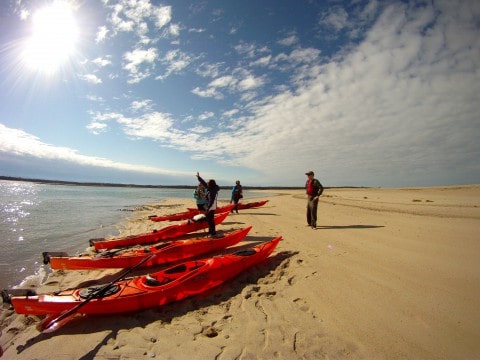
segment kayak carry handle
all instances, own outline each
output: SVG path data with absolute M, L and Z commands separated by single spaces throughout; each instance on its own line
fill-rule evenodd
M 1 296 L 4 303 L 6 303 L 11 304 L 11 300 L 12 296 L 16 297 L 17 296 L 27 296 L 25 297 L 32 296 L 36 296 L 37 294 L 35 290 L 29 289 L 5 289 L 1 291 Z
M 91 238 L 93 239 L 89 239 L 89 244 L 90 246 L 94 246 L 94 243 L 99 241 L 103 241 L 106 239 L 102 238 Z
M 67 253 L 63 252 L 42 252 L 43 262 L 43 264 L 47 265 L 46 264 L 50 263 L 50 261 L 51 257 L 69 257 L 69 255 Z

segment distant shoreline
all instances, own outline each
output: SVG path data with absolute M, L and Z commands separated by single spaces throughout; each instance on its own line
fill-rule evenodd
M 0 176 L 0 180 L 16 181 L 29 182 L 52 185 L 60 185 L 83 186 L 106 187 L 117 187 L 140 188 L 167 189 L 194 189 L 197 187 L 193 185 L 148 185 L 128 184 L 110 183 L 88 182 L 79 182 L 55 180 L 35 179 L 18 177 Z M 244 189 L 261 190 L 295 190 L 302 189 L 305 187 L 271 186 L 267 186 L 263 187 L 257 186 L 243 186 Z M 223 186 L 222 189 L 230 189 L 230 186 Z

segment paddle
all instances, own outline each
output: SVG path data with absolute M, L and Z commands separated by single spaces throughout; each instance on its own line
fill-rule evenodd
M 66 324 L 74 318 L 77 314 L 79 310 L 93 299 L 101 296 L 116 282 L 122 279 L 131 272 L 157 255 L 154 253 L 144 259 L 134 266 L 128 269 L 118 277 L 106 285 L 101 287 L 97 290 L 90 293 L 88 297 L 82 302 L 71 309 L 70 310 L 66 310 L 58 314 L 53 314 L 49 315 L 44 319 L 37 325 L 37 329 L 43 333 L 50 333 L 55 331 Z

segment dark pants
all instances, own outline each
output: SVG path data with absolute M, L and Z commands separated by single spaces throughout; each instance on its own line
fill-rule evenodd
M 214 218 L 215 212 L 216 211 L 212 210 L 206 213 L 206 218 L 208 222 L 209 228 L 209 234 L 212 235 L 216 235 L 216 231 Z
M 233 200 L 233 201 L 235 205 L 233 209 L 231 210 L 232 214 L 234 210 L 238 213 L 238 205 L 240 198 L 236 196 L 235 196 Z
M 197 204 L 197 206 L 198 210 L 203 211 L 201 212 L 205 211 L 204 204 Z
M 313 227 L 316 227 L 317 223 L 317 216 L 318 198 L 317 200 L 313 200 L 314 196 L 308 196 L 307 209 L 307 224 Z

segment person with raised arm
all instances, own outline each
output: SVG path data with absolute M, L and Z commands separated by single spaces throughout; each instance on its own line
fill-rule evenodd
M 210 179 L 207 183 L 200 175 L 197 171 L 197 177 L 199 182 L 203 184 L 206 189 L 205 200 L 204 208 L 206 212 L 206 216 L 209 226 L 209 237 L 215 237 L 217 236 L 214 217 L 215 215 L 215 211 L 217 207 L 217 201 L 218 195 L 220 188 L 216 183 L 214 179 Z

